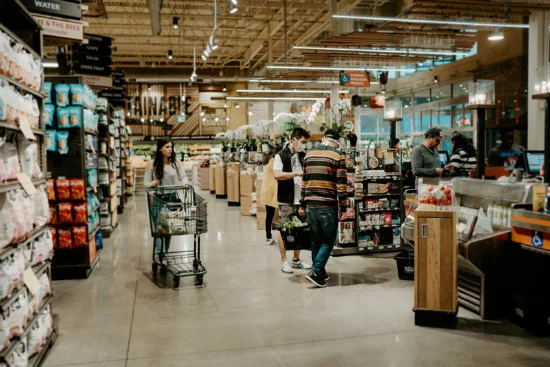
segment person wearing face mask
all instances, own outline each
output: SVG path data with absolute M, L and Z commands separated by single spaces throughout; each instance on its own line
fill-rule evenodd
M 347 173 L 345 155 L 338 151 L 340 135 L 336 130 L 328 129 L 324 134 L 322 145 L 307 154 L 304 161 L 304 171 L 301 198 L 302 211 L 305 206 L 312 242 L 312 269 L 305 278 L 317 287 L 326 287 L 326 282 L 329 278 L 325 268 L 337 238 L 338 222 L 338 207 L 341 214 L 345 213 L 347 205 Z
M 302 162 L 305 155 L 304 151 L 310 135 L 305 129 L 298 127 L 291 132 L 290 141 L 274 158 L 273 169 L 273 175 L 278 184 L 277 193 L 277 198 L 279 206 L 279 214 L 280 218 L 290 222 L 294 216 L 299 216 L 299 210 L 301 190 Z M 279 247 L 281 258 L 281 271 L 285 273 L 293 273 L 293 268 L 298 269 L 309 269 L 312 267 L 300 260 L 300 250 L 295 250 L 291 265 L 287 261 L 285 248 L 281 238 L 279 238 Z M 304 213 L 300 214 L 303 218 Z
M 439 157 L 439 153 L 436 148 L 440 145 L 442 134 L 442 130 L 436 127 L 429 129 L 426 133 L 424 142 L 413 150 L 411 158 L 411 164 L 413 173 L 415 177 L 439 177 L 443 171 Z

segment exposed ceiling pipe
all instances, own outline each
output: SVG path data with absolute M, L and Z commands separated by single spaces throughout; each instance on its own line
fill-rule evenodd
M 152 31 L 153 36 L 157 36 L 161 34 L 161 19 L 160 21 L 161 14 L 161 10 L 163 6 L 163 0 L 147 0 L 147 6 L 150 12 L 151 23 Z

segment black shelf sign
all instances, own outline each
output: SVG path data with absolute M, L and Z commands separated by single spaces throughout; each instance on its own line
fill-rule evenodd
M 83 53 L 88 54 L 105 56 L 109 57 L 112 55 L 111 51 L 111 47 L 110 47 L 103 45 L 80 44 L 74 44 L 69 47 L 69 48 L 72 52 Z
M 111 66 L 92 65 L 88 64 L 73 64 L 73 70 L 78 73 L 89 74 L 100 75 L 105 76 L 109 76 L 111 71 Z
M 80 4 L 74 3 L 69 2 L 61 0 L 22 0 L 22 3 L 26 6 L 29 11 L 39 14 L 46 14 L 51 15 L 62 18 L 68 18 L 81 20 L 82 16 L 82 9 Z
M 72 58 L 73 63 L 93 65 L 102 66 L 112 66 L 112 58 L 109 56 L 101 56 L 89 54 L 73 53 Z

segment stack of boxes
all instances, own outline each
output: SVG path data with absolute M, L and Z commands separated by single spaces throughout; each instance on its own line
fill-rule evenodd
M 240 195 L 241 211 L 241 215 L 246 216 L 251 216 L 250 212 L 252 208 L 253 201 L 252 196 L 255 190 L 254 189 L 256 178 L 256 174 L 240 174 Z M 257 197 L 259 196 L 259 192 L 257 191 Z
M 240 206 L 240 163 L 229 163 L 227 170 L 227 197 L 229 206 Z
M 226 199 L 227 197 L 227 190 L 226 169 L 226 165 L 222 163 L 218 164 L 220 165 L 215 166 L 215 188 L 216 198 Z

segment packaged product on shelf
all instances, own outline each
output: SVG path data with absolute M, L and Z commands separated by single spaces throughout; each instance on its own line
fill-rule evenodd
M 69 132 L 67 131 L 57 131 L 56 135 L 57 145 L 57 151 L 61 154 L 68 154 L 69 150 L 68 144 Z
M 0 351 L 2 351 L 9 346 L 9 327 L 8 323 L 9 315 L 9 306 L 8 308 L 0 310 Z M 6 366 L 1 363 L 0 362 L 0 366 Z
M 40 109 L 36 100 L 31 94 L 29 94 L 25 96 L 26 101 L 25 103 L 25 107 L 27 111 L 28 119 L 32 128 L 39 128 L 40 116 Z
M 49 230 L 51 237 L 53 249 L 59 248 L 58 247 L 57 230 L 55 227 L 49 227 Z
M 73 208 L 73 204 L 71 203 L 66 202 L 62 203 L 58 203 L 57 205 L 58 209 L 58 223 L 61 224 L 70 224 L 74 222 L 72 208 Z
M 69 249 L 73 248 L 72 241 L 72 230 L 69 228 L 58 228 L 57 231 L 58 248 L 61 249 Z
M 93 186 L 91 187 L 96 187 L 98 183 L 97 170 L 98 169 L 87 169 L 87 179 L 88 185 Z
M 85 186 L 84 181 L 83 179 L 71 179 L 69 180 L 70 188 L 70 199 L 73 201 L 81 201 L 86 200 L 86 190 Z
M 7 73 L 9 69 L 9 64 L 7 52 L 7 49 L 10 48 L 10 39 L 5 33 L 1 32 L 0 33 L 0 73 L 4 74 L 8 74 Z
M 69 121 L 69 112 L 70 108 L 68 107 L 58 107 L 57 110 L 57 125 L 58 129 L 67 128 L 71 127 L 70 126 Z
M 72 227 L 73 237 L 73 246 L 74 248 L 79 247 L 84 247 L 88 245 L 88 232 L 86 226 L 80 226 L 76 227 Z
M 43 262 L 52 258 L 53 254 L 55 234 L 55 228 L 51 227 L 50 226 L 50 230 L 45 232 L 45 233 L 33 242 L 32 252 L 31 257 L 30 265 L 32 266 L 43 263 Z
M 385 212 L 384 215 L 384 225 L 392 225 L 392 213 L 390 212 Z
M 42 299 L 44 299 L 52 293 L 51 287 L 51 283 L 47 273 L 45 272 L 40 275 L 39 280 L 43 288 L 42 297 Z
M 42 172 L 40 166 L 38 162 L 38 145 L 25 139 L 22 135 L 18 142 L 18 149 L 19 159 L 21 166 L 21 171 L 27 174 L 30 178 L 42 177 Z
M 44 93 L 46 94 L 45 103 L 50 104 L 52 103 L 51 95 L 52 93 L 52 83 L 50 82 L 44 82 L 43 89 Z
M 70 85 L 71 97 L 71 104 L 74 105 L 83 105 L 84 103 L 84 96 L 85 90 L 84 85 L 80 84 L 72 84 Z
M 87 224 L 88 210 L 86 202 L 81 204 L 75 204 L 73 208 L 74 210 L 74 223 L 77 224 Z
M 97 98 L 97 102 L 96 111 L 99 112 L 106 112 L 108 104 L 108 100 L 105 98 Z
M 54 118 L 55 112 L 55 105 L 49 104 L 44 105 L 43 117 L 46 127 L 52 127 L 53 125 Z
M 69 93 L 70 89 L 69 85 L 65 84 L 57 84 L 55 85 L 56 97 L 56 105 L 62 107 L 68 106 L 70 104 L 69 97 Z
M 59 224 L 58 219 L 57 209 L 57 205 L 53 204 L 49 206 L 50 216 L 50 224 L 55 225 Z
M 20 172 L 20 165 L 18 155 L 18 151 L 17 146 L 14 140 L 11 137 L 5 141 L 0 147 L 1 152 L 0 157 L 3 157 L 4 163 L 4 173 L 5 180 L 15 180 Z
M 45 135 L 45 146 L 47 151 L 53 151 L 53 152 L 57 151 L 57 143 L 56 141 L 57 135 L 55 130 L 46 130 Z
M 27 322 L 28 296 L 26 291 L 24 291 L 10 304 L 10 313 L 8 321 L 9 328 L 10 332 L 9 334 L 11 339 L 15 337 L 21 336 L 25 327 Z
M 69 108 L 68 106 L 69 123 L 70 127 L 81 127 L 82 125 L 82 120 L 81 122 L 82 117 L 81 112 L 81 107 L 77 106 L 70 106 Z
M 67 201 L 71 199 L 70 186 L 70 181 L 66 179 L 58 179 L 54 182 L 56 183 L 57 199 L 60 201 Z
M 7 367 L 28 367 L 28 360 L 29 356 L 28 355 L 27 343 L 26 338 L 18 341 L 17 340 L 17 344 L 13 351 L 10 355 L 6 357 Z
M 20 210 L 18 210 L 16 201 L 16 197 L 15 192 L 11 191 L 9 192 L 0 194 L 0 211 L 2 214 L 0 217 L 0 248 L 4 248 L 15 240 L 15 230 L 17 218 L 15 217 Z

